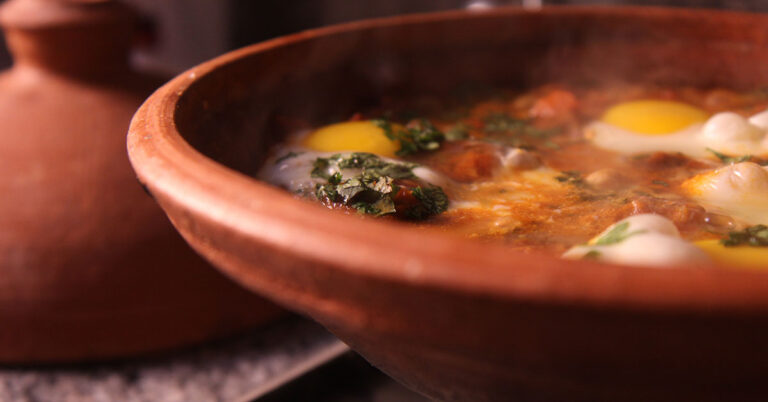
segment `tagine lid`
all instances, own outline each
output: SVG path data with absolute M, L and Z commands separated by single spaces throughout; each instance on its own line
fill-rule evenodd
M 127 5 L 115 0 L 7 0 L 0 8 L 0 25 L 6 28 L 28 29 L 45 28 L 50 28 L 58 26 L 68 26 L 86 23 L 109 23 L 122 22 L 133 18 L 133 13 Z

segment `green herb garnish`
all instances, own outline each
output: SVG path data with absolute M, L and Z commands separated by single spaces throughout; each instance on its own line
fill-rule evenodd
M 750 155 L 744 155 L 736 157 L 732 157 L 719 152 L 714 150 L 710 148 L 705 149 L 710 152 L 724 163 L 727 164 L 733 164 L 748 161 L 753 157 Z
M 629 229 L 630 225 L 629 222 L 624 222 L 619 224 L 614 227 L 609 231 L 594 241 L 594 245 L 600 246 L 616 244 L 622 242 L 628 238 L 637 234 L 643 233 L 646 231 L 640 230 L 629 233 Z
M 540 129 L 532 125 L 531 121 L 520 119 L 501 113 L 493 113 L 486 117 L 484 123 L 484 130 L 487 135 L 486 139 L 492 142 L 495 142 L 510 146 L 520 147 L 527 146 L 526 141 L 532 139 L 544 140 L 560 131 L 559 129 Z
M 465 139 L 469 137 L 469 131 L 467 126 L 463 123 L 459 123 L 449 128 L 445 133 L 445 140 L 450 141 L 454 141 L 461 140 Z
M 601 255 L 601 253 L 599 251 L 595 250 L 589 250 L 583 257 L 584 259 L 588 259 L 593 260 L 598 259 Z
M 280 157 L 275 160 L 275 164 L 278 164 L 288 159 L 296 157 L 302 154 L 302 152 L 295 152 L 291 151 Z
M 388 176 L 394 179 L 412 179 L 416 177 L 413 173 L 412 169 L 418 165 L 407 163 L 393 163 L 383 160 L 374 154 L 364 153 L 353 153 L 345 158 L 339 158 L 337 165 L 339 169 L 363 169 L 368 175 L 379 176 Z
M 395 197 L 402 187 L 396 184 L 395 180 L 418 180 L 412 170 L 418 165 L 409 163 L 389 162 L 369 153 L 352 153 L 347 155 L 337 154 L 327 158 L 317 158 L 313 164 L 312 177 L 326 180 L 316 185 L 315 197 L 325 204 L 340 204 L 356 209 L 359 213 L 378 216 L 398 213 L 395 203 Z M 431 186 L 413 188 L 412 194 L 420 203 L 406 211 L 402 211 L 404 216 L 410 219 L 424 219 L 443 212 L 447 209 L 448 199 L 440 187 Z
M 768 226 L 760 224 L 762 225 L 758 225 L 752 226 L 741 231 L 733 231 L 729 233 L 727 238 L 721 240 L 721 244 L 727 247 L 734 247 L 744 245 L 755 247 L 768 247 Z
M 527 130 L 530 126 L 526 120 L 518 119 L 503 113 L 494 113 L 486 116 L 484 123 L 484 130 L 488 133 L 500 133 L 519 132 Z
M 653 180 L 652 183 L 653 184 L 665 187 L 669 187 L 670 185 L 666 181 L 660 180 Z
M 422 151 L 433 151 L 439 148 L 441 143 L 445 140 L 445 135 L 439 130 L 429 121 L 425 119 L 420 119 L 411 123 L 405 128 L 394 128 L 392 124 L 387 120 L 383 119 L 378 119 L 373 121 L 375 125 L 383 129 L 386 136 L 393 141 L 398 141 L 400 145 L 400 149 L 395 153 L 399 156 L 407 156 Z
M 585 184 L 580 172 L 578 171 L 572 170 L 570 171 L 565 171 L 561 172 L 561 175 L 555 177 L 555 180 L 562 183 L 571 184 L 577 186 L 582 186 Z
M 448 199 L 446 195 L 440 187 L 429 185 L 431 186 L 417 187 L 412 190 L 412 195 L 421 202 L 420 206 L 414 207 L 408 210 L 407 213 L 408 217 L 412 219 L 421 220 L 433 215 L 437 215 L 445 211 L 448 206 Z
M 531 120 L 519 119 L 503 113 L 495 113 L 488 115 L 485 119 L 485 123 L 484 128 L 486 133 L 496 133 L 519 134 L 526 135 L 530 137 L 547 138 L 557 133 L 561 129 L 544 129 L 538 128 L 532 124 Z
M 329 184 L 334 184 L 332 185 L 340 184 L 342 179 L 342 174 L 339 172 L 335 172 L 327 178 Z
M 330 171 L 331 165 L 331 161 L 336 159 L 340 157 L 339 153 L 327 158 L 317 158 L 313 163 L 313 169 L 311 172 L 311 178 L 319 178 L 329 180 L 332 174 L 334 174 Z

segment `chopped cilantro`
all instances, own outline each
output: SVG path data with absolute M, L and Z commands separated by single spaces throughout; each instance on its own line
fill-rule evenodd
M 333 202 L 340 197 L 337 189 L 336 185 L 330 184 L 318 184 L 316 189 L 315 196 L 319 199 L 324 201 L 327 200 Z
M 301 152 L 295 152 L 291 151 L 280 157 L 275 160 L 275 164 L 278 164 L 288 159 L 293 158 L 298 156 L 303 153 Z
M 644 233 L 644 231 L 642 230 L 631 232 L 628 231 L 630 226 L 629 222 L 624 222 L 619 224 L 614 227 L 609 231 L 603 235 L 598 238 L 594 243 L 594 245 L 602 246 L 605 245 L 611 245 L 619 243 L 634 235 Z
M 344 181 L 339 183 L 336 189 L 341 199 L 340 201 L 346 204 L 350 203 L 354 199 L 358 196 L 362 194 L 369 189 L 359 178 L 355 177 Z M 376 190 L 370 189 L 374 192 L 379 193 Z
M 485 118 L 484 125 L 484 130 L 488 133 L 504 133 L 525 130 L 528 124 L 525 120 L 515 118 L 506 114 L 500 113 L 492 113 Z
M 380 163 L 384 164 L 385 162 L 375 155 L 370 153 L 356 152 L 358 153 L 353 153 L 348 156 L 343 158 L 340 156 L 334 159 L 338 159 L 338 165 L 340 169 L 357 168 L 369 167 L 371 165 Z
M 584 181 L 579 171 L 572 170 L 570 171 L 563 171 L 561 175 L 555 177 L 555 180 L 562 183 L 571 184 L 576 186 L 580 186 L 584 185 Z
M 652 183 L 653 184 L 665 187 L 669 187 L 670 186 L 668 182 L 661 180 L 653 180 Z
M 727 247 L 734 247 L 744 245 L 755 247 L 768 247 L 768 226 L 760 224 L 762 225 L 758 225 L 752 226 L 741 231 L 734 231 L 729 233 L 727 238 L 721 240 L 721 244 Z
M 395 213 L 396 209 L 392 198 L 388 197 L 382 197 L 373 203 L 357 202 L 351 205 L 354 208 L 360 213 L 369 215 L 380 216 Z
M 420 205 L 412 208 L 407 211 L 407 216 L 412 219 L 420 220 L 428 218 L 430 216 L 437 215 L 445 211 L 448 206 L 448 199 L 446 195 L 440 187 L 429 185 L 431 186 L 417 187 L 412 190 L 412 193 L 415 198 L 420 201 Z
M 585 259 L 592 259 L 590 260 L 598 259 L 601 255 L 601 253 L 599 251 L 595 250 L 590 250 L 582 257 Z
M 388 176 L 383 176 L 366 172 L 363 176 L 363 182 L 367 187 L 372 189 L 377 192 L 387 194 L 393 192 L 393 178 Z
M 340 183 L 342 179 L 342 174 L 339 172 L 335 172 L 334 174 L 329 176 L 328 179 L 329 184 L 331 184 L 335 185 Z
M 750 155 L 744 155 L 736 157 L 731 157 L 715 150 L 710 148 L 705 149 L 710 152 L 724 163 L 727 164 L 733 164 L 748 161 L 753 157 Z
M 546 139 L 557 133 L 560 129 L 540 129 L 532 125 L 530 121 L 516 118 L 502 113 L 494 113 L 487 116 L 484 121 L 484 130 L 487 135 L 486 140 L 499 143 L 510 146 L 521 147 L 527 146 L 526 139 Z
M 395 197 L 401 188 L 395 181 L 404 179 L 417 180 L 412 169 L 418 165 L 409 163 L 389 162 L 375 155 L 366 153 L 353 153 L 343 155 L 338 153 L 327 158 L 317 158 L 313 164 L 312 177 L 324 179 L 325 183 L 317 183 L 314 196 L 323 203 L 347 205 L 363 214 L 378 216 L 396 213 Z M 434 186 L 413 188 L 412 194 L 420 203 L 404 213 L 409 219 L 423 219 L 444 212 L 447 207 L 448 200 L 441 188 Z
M 317 158 L 313 163 L 313 169 L 311 172 L 311 177 L 313 178 L 330 179 L 331 175 L 329 171 L 330 165 L 331 167 L 330 161 L 336 158 L 330 157 L 332 158 Z
M 543 130 L 532 125 L 530 121 L 520 119 L 501 113 L 493 113 L 486 117 L 484 123 L 484 130 L 486 134 L 485 140 L 491 142 L 498 143 L 509 146 L 525 148 L 531 148 L 527 141 L 532 139 L 545 140 L 560 130 L 557 129 Z M 555 149 L 552 145 L 558 145 L 550 141 L 546 141 L 545 146 Z
M 448 141 L 455 141 L 465 139 L 469 137 L 469 133 L 468 128 L 464 123 L 459 123 L 449 128 L 445 133 L 445 139 Z
M 395 153 L 399 156 L 405 156 L 422 151 L 433 151 L 439 148 L 441 143 L 445 140 L 445 135 L 439 130 L 429 121 L 425 119 L 420 119 L 413 122 L 404 128 L 395 128 L 388 120 L 382 119 L 374 120 L 374 124 L 383 129 L 386 136 L 393 141 L 398 141 L 400 145 L 400 149 Z

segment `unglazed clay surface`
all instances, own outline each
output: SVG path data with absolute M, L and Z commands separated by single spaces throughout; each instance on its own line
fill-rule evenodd
M 162 80 L 129 71 L 126 59 L 130 29 L 127 11 L 109 2 L 89 5 L 18 0 L 6 2 L 0 17 L 17 64 L 0 77 L 0 237 L 0 362 L 33 363 L 121 357 L 192 343 L 245 328 L 273 314 L 274 308 L 224 278 L 194 254 L 175 232 L 152 199 L 142 190 L 129 166 L 124 147 L 124 135 L 133 112 Z M 109 19 L 109 25 L 100 24 L 100 18 Z M 61 8 L 69 8 L 68 13 L 56 13 Z
M 133 119 L 127 145 L 134 169 L 186 239 L 223 271 L 251 289 L 319 321 L 380 368 L 407 385 L 441 401 L 670 401 L 765 400 L 764 374 L 768 368 L 768 349 L 763 347 L 768 329 L 768 277 L 762 272 L 668 266 L 653 269 L 564 260 L 540 254 L 527 254 L 440 233 L 411 230 L 407 225 L 375 221 L 328 211 L 252 178 L 269 147 L 292 131 L 281 122 L 297 117 L 315 125 L 334 121 L 385 96 L 432 93 L 477 81 L 492 85 L 528 87 L 555 80 L 587 82 L 618 80 L 742 88 L 768 84 L 767 16 L 723 12 L 638 8 L 546 8 L 540 11 L 504 9 L 481 13 L 459 12 L 410 16 L 338 26 L 281 38 L 224 55 L 182 74 L 153 95 Z

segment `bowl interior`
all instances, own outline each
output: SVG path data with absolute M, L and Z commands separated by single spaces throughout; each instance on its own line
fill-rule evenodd
M 528 87 L 550 82 L 579 84 L 646 83 L 747 88 L 768 85 L 768 16 L 681 10 L 624 8 L 560 8 L 536 13 L 511 8 L 485 13 L 452 12 L 352 24 L 303 33 L 248 48 L 208 64 L 180 98 L 174 118 L 179 133 L 198 151 L 231 168 L 250 175 L 256 171 L 269 147 L 296 127 L 291 122 L 301 121 L 314 125 L 345 119 L 353 113 L 378 104 L 382 98 L 407 98 L 412 95 L 453 96 L 464 88 Z
M 137 171 L 181 232 L 198 251 L 242 283 L 294 309 L 314 317 L 387 372 L 430 395 L 447 400 L 502 400 L 523 389 L 520 400 L 699 400 L 712 389 L 728 389 L 743 383 L 761 391 L 768 358 L 762 340 L 768 326 L 768 276 L 740 271 L 680 269 L 654 270 L 508 253 L 506 248 L 442 237 L 431 238 L 399 226 L 331 214 L 321 208 L 304 208 L 289 196 L 227 170 L 189 150 L 176 133 L 199 152 L 230 169 L 249 175 L 258 169 L 269 147 L 294 129 L 294 120 L 316 125 L 345 118 L 388 97 L 403 98 L 420 95 L 449 96 L 462 87 L 527 87 L 554 81 L 573 84 L 629 82 L 748 88 L 768 85 L 768 15 L 681 10 L 630 8 L 558 8 L 535 12 L 507 8 L 486 13 L 452 12 L 357 23 L 307 32 L 242 49 L 204 64 L 171 82 L 152 97 L 133 121 L 128 148 Z M 328 229 L 342 220 L 345 230 Z M 342 257 L 334 248 L 348 251 Z

